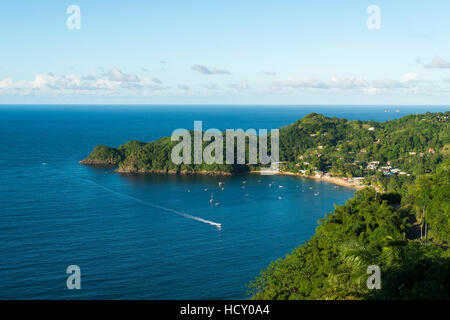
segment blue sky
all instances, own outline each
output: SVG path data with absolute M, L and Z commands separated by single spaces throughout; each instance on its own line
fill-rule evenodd
M 76 0 L 70 1 L 19 0 L 0 2 L 0 103 L 59 103 L 208 104 L 401 104 L 448 105 L 450 96 L 450 1 L 426 1 L 362 1 L 243 0 L 173 1 L 116 1 Z M 66 25 L 68 5 L 78 5 L 81 10 L 81 29 L 69 30 Z M 381 12 L 381 30 L 370 30 L 365 23 L 370 15 L 365 10 L 371 5 L 377 5 Z

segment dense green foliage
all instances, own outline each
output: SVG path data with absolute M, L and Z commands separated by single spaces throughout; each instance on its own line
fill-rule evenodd
M 124 160 L 119 165 L 119 170 L 130 172 L 162 172 L 185 173 L 206 172 L 227 174 L 236 173 L 244 171 L 248 171 L 248 167 L 244 165 L 234 165 L 218 164 L 214 163 L 210 164 L 205 163 L 199 164 L 182 164 L 178 165 L 173 163 L 171 159 L 171 155 L 172 149 L 180 142 L 172 140 L 167 136 L 156 141 L 148 143 L 144 143 L 137 141 L 132 141 L 118 147 L 124 156 Z M 191 162 L 193 162 L 194 144 L 192 138 L 191 145 Z M 206 146 L 205 142 L 202 146 Z M 226 149 L 224 145 L 224 150 Z
M 450 295 L 450 253 L 447 247 L 450 223 L 449 214 L 449 164 L 447 160 L 435 173 L 420 177 L 403 198 L 401 207 L 398 195 L 377 193 L 373 188 L 366 188 L 356 193 L 355 197 L 342 206 L 336 206 L 334 211 L 322 220 L 314 236 L 285 257 L 274 262 L 254 281 L 250 285 L 250 292 L 255 299 L 448 299 Z M 415 221 L 414 207 L 423 205 L 425 200 L 425 216 L 429 223 L 430 230 L 441 245 L 422 239 L 407 239 L 418 237 L 410 230 L 415 226 L 408 222 Z M 369 290 L 365 282 L 370 275 L 366 273 L 368 265 L 377 265 L 381 268 L 382 290 Z
M 404 198 L 403 203 L 415 214 L 422 226 L 426 225 L 427 237 L 441 243 L 450 244 L 450 160 L 446 159 L 437 169 L 435 174 L 429 174 L 418 177 L 415 183 L 409 187 L 408 192 Z
M 141 142 L 137 140 L 132 140 L 120 146 L 118 149 L 122 154 L 124 157 L 125 158 L 129 157 L 131 154 L 137 151 L 141 148 L 145 146 L 145 143 Z
M 421 115 L 410 115 L 394 120 L 384 122 L 364 121 L 329 118 L 319 114 L 310 114 L 293 124 L 282 129 L 280 133 L 280 159 L 287 162 L 284 169 L 293 172 L 304 170 L 308 173 L 317 170 L 328 172 L 334 176 L 365 177 L 366 183 L 375 185 L 385 190 L 396 190 L 406 182 L 412 182 L 414 176 L 433 171 L 447 153 L 450 146 L 450 123 L 448 119 L 450 112 L 443 113 L 428 113 Z M 380 169 L 388 166 L 399 169 L 395 174 L 389 173 L 390 169 Z
M 110 164 L 115 165 L 119 163 L 124 159 L 124 155 L 118 150 L 117 149 L 102 145 L 97 145 L 94 149 L 88 157 L 88 158 L 84 160 L 84 162 L 88 163 L 97 164 L 95 163 Z

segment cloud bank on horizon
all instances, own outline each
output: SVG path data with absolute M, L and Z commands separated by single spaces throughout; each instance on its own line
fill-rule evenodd
M 27 5 L 5 2 L 0 4 L 0 37 L 2 44 L 0 55 L 0 103 L 210 103 L 365 104 L 448 104 L 450 96 L 450 22 L 446 15 L 450 8 L 448 1 L 436 0 L 433 5 L 417 1 L 408 2 L 408 6 L 383 0 L 377 1 L 378 17 L 371 16 L 366 10 L 369 5 L 355 0 L 344 4 L 329 0 L 314 2 L 289 0 L 237 1 L 214 3 L 203 1 L 192 3 L 173 1 L 143 3 L 133 0 L 118 5 L 98 0 L 78 0 L 81 18 L 77 22 L 79 27 L 72 30 L 66 26 L 67 15 L 65 5 L 45 0 L 39 0 Z M 376 17 L 377 28 L 369 28 Z M 42 14 L 35 16 L 36 9 Z

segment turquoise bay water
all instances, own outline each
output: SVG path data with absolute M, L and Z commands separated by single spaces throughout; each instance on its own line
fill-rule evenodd
M 362 120 L 384 120 L 416 112 L 445 110 L 403 106 L 399 112 L 384 113 L 381 107 L 350 108 L 334 107 L 207 107 L 157 106 L 153 107 L 123 106 L 0 106 L 0 299 L 237 299 L 246 297 L 246 284 L 273 260 L 283 256 L 313 235 L 319 219 L 332 210 L 334 204 L 343 204 L 354 191 L 321 182 L 291 177 L 253 175 L 225 177 L 148 175 L 142 176 L 120 175 L 107 168 L 92 168 L 76 164 L 98 144 L 117 146 L 133 139 L 149 141 L 168 135 L 177 128 L 192 129 L 194 120 L 202 120 L 204 129 L 249 128 L 277 128 L 288 124 L 311 112 Z M 82 290 L 66 289 L 66 267 L 74 264 L 80 266 L 82 275 Z M 223 224 L 221 229 L 191 217 L 195 217 Z M 220 205 L 210 205 L 211 193 Z M 224 190 L 218 187 L 218 181 L 224 182 Z

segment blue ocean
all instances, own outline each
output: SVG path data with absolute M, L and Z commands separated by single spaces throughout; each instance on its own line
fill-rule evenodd
M 120 106 L 2 105 L 0 109 L 0 299 L 242 299 L 247 297 L 247 284 L 274 260 L 284 256 L 313 235 L 319 219 L 352 196 L 354 191 L 322 182 L 287 176 L 265 176 L 254 174 L 228 177 L 154 175 L 119 175 L 110 168 L 95 168 L 79 165 L 78 161 L 84 159 L 96 145 L 103 144 L 116 147 L 130 140 L 153 141 L 179 128 L 193 129 L 193 120 L 203 120 L 203 128 L 232 129 L 242 128 L 269 129 L 285 126 L 311 112 L 351 119 L 384 121 L 412 113 L 449 110 L 444 107 L 419 107 L 263 106 Z M 81 290 L 68 290 L 66 269 L 71 264 L 81 268 Z M 222 224 L 222 229 L 205 222 L 205 220 Z M 211 196 L 221 205 L 210 205 Z

